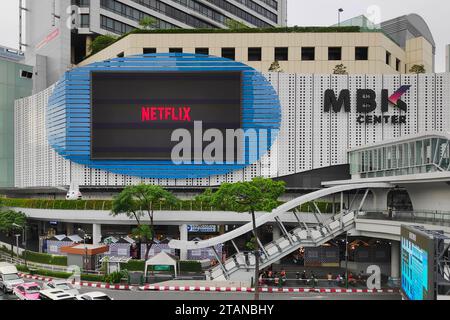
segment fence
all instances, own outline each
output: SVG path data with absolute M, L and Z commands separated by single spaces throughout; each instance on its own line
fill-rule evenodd
M 43 199 L 28 199 L 2 198 L 1 202 L 3 206 L 8 207 L 22 208 L 45 209 L 70 210 L 97 210 L 110 211 L 112 208 L 112 200 L 75 200 L 71 201 L 67 200 Z M 153 210 L 158 211 L 227 211 L 222 208 L 212 206 L 208 203 L 196 200 L 179 200 L 176 204 L 171 204 L 164 201 L 160 201 L 154 205 Z M 333 204 L 328 202 L 316 202 L 317 207 L 318 206 L 322 213 L 331 213 L 333 210 Z M 301 206 L 300 211 L 305 212 L 314 212 L 314 207 L 311 203 L 306 203 Z
M 367 210 L 358 214 L 358 218 L 361 219 L 387 220 L 419 223 L 424 223 L 444 225 L 450 225 L 450 212 L 446 211 L 427 211 L 423 210 L 419 211 L 400 211 L 394 210 L 391 212 L 384 210 L 370 209 L 372 210 Z

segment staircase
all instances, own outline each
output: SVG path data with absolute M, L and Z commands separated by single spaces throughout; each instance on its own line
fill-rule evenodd
M 391 189 L 393 185 L 381 182 L 369 182 L 356 184 L 340 185 L 315 191 L 301 196 L 283 204 L 269 213 L 261 215 L 255 220 L 256 228 L 269 224 L 277 224 L 283 234 L 281 238 L 265 245 L 256 237 L 258 244 L 261 249 L 260 260 L 260 268 L 263 269 L 287 255 L 302 247 L 316 247 L 322 245 L 341 234 L 354 228 L 356 215 L 363 207 L 370 189 Z M 173 239 L 168 243 L 170 248 L 182 250 L 193 250 L 205 248 L 212 248 L 219 265 L 206 273 L 206 279 L 221 281 L 221 280 L 248 281 L 254 276 L 255 258 L 252 254 L 247 255 L 239 250 L 234 240 L 242 235 L 253 232 L 253 224 L 250 222 L 238 228 L 216 237 L 197 241 L 185 241 Z M 316 205 L 315 200 L 336 194 L 340 194 L 341 211 L 327 220 Z M 303 204 L 311 202 L 314 209 L 311 215 L 315 216 L 315 226 L 311 227 L 301 220 L 295 211 Z M 237 253 L 222 263 L 221 258 L 215 249 L 216 245 L 225 243 L 229 241 L 232 243 Z M 298 223 L 295 229 L 288 231 L 281 220 L 281 215 L 289 212 L 295 217 Z M 357 191 L 354 195 L 348 210 L 344 210 L 342 197 L 346 191 Z M 361 198 L 356 198 L 361 189 L 363 193 Z
M 297 250 L 301 247 L 317 247 L 322 245 L 339 235 L 354 228 L 356 214 L 355 210 L 350 212 L 343 212 L 334 216 L 329 220 L 319 224 L 313 228 L 309 228 L 306 224 L 293 230 L 286 232 L 284 236 L 266 245 L 261 247 L 260 264 L 261 269 L 265 268 L 289 254 Z M 239 252 L 206 273 L 206 278 L 210 280 L 220 281 L 231 280 L 235 281 L 240 280 L 247 280 L 254 276 L 255 261 L 255 257 L 252 253 L 247 255 L 242 252 Z

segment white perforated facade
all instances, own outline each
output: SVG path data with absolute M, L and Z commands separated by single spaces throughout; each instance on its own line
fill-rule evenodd
M 450 73 L 421 75 L 352 75 L 348 76 L 271 73 L 266 75 L 278 93 L 282 107 L 282 124 L 280 134 L 270 152 L 259 161 L 243 170 L 220 176 L 197 179 L 147 179 L 118 175 L 85 167 L 63 159 L 49 145 L 46 138 L 45 121 L 46 104 L 52 88 L 30 97 L 16 101 L 15 110 L 15 187 L 49 187 L 68 186 L 71 182 L 82 186 L 121 186 L 143 182 L 171 186 L 207 186 L 218 185 L 223 182 L 233 182 L 250 179 L 257 176 L 270 177 L 278 177 L 330 166 L 348 163 L 347 156 L 348 149 L 393 138 L 426 131 L 450 131 Z M 396 92 L 400 85 L 411 85 L 410 89 L 402 98 L 408 105 L 407 120 L 406 124 L 357 124 L 356 95 L 357 89 L 373 89 L 377 94 L 377 101 L 380 106 L 382 89 L 388 89 L 390 93 Z M 332 89 L 337 93 L 343 89 L 350 89 L 352 103 L 351 112 L 324 113 L 324 92 L 328 89 Z M 388 115 L 395 115 L 400 113 L 398 108 L 390 105 Z M 379 107 L 372 115 L 382 115 Z

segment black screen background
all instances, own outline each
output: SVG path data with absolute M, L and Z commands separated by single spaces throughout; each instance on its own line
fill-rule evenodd
M 91 72 L 91 159 L 104 160 L 171 160 L 171 149 L 179 142 L 171 142 L 171 136 L 173 131 L 179 128 L 186 128 L 193 134 L 194 121 L 203 121 L 203 131 L 212 128 L 220 129 L 224 134 L 225 129 L 236 129 L 241 128 L 241 96 L 241 73 L 236 71 L 200 72 L 106 72 Z M 187 106 L 191 108 L 191 122 L 167 120 L 142 122 L 141 117 L 142 107 L 182 107 Z M 225 146 L 224 152 L 235 152 L 235 149 L 228 151 Z M 209 143 L 205 142 L 203 147 Z

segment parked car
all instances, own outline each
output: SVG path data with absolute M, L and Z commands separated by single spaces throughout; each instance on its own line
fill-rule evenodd
M 39 292 L 41 289 L 38 283 L 34 282 L 28 282 L 30 283 L 25 283 L 18 285 L 13 288 L 13 294 L 17 296 L 20 300 L 39 300 Z
M 15 266 L 9 263 L 4 262 L 0 262 L 0 288 L 5 294 L 8 293 L 12 293 L 14 286 L 25 283 L 23 279 L 19 277 L 17 269 Z
M 74 295 L 79 295 L 79 291 L 75 288 L 73 286 L 71 282 L 67 280 L 61 279 L 59 280 L 53 280 L 45 283 L 44 285 L 44 289 L 53 289 L 62 290 L 70 293 Z
M 62 290 L 54 289 L 46 289 L 48 290 L 43 290 L 39 292 L 39 299 L 42 300 L 77 300 L 76 296 L 68 292 Z
M 76 296 L 77 300 L 115 300 L 113 299 L 107 295 L 101 292 L 90 292 L 88 293 L 83 294 Z

